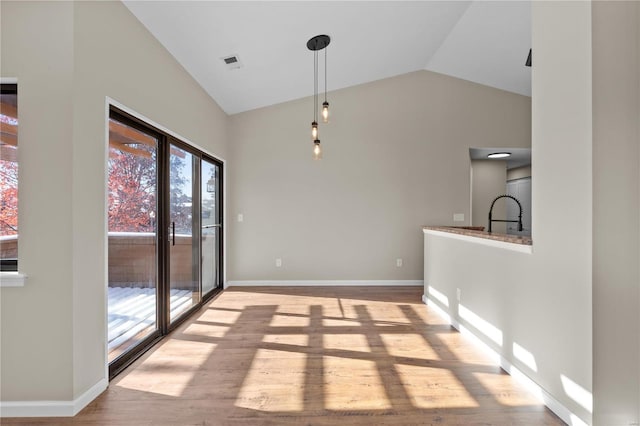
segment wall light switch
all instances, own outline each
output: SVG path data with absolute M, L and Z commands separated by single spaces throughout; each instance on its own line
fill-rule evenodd
M 276 267 L 281 267 L 282 265 L 282 260 L 281 258 L 277 258 L 276 260 L 275 258 L 275 263 Z
M 459 302 L 461 301 L 461 291 L 458 287 L 456 290 L 456 295 L 458 303 Z
M 464 213 L 454 213 L 453 216 L 453 221 L 456 222 L 464 222 Z
M 397 258 L 396 261 L 396 266 L 398 267 L 402 267 L 403 265 L 403 259 L 401 258 Z
M 239 222 L 243 222 L 244 218 L 242 213 L 241 213 L 237 215 L 237 221 Z

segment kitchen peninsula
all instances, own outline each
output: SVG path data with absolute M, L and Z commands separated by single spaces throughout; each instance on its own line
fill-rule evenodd
M 474 239 L 483 239 L 513 244 L 517 244 L 527 246 L 532 246 L 532 241 L 531 237 L 489 232 L 484 231 L 482 227 L 464 227 L 442 226 L 424 226 L 422 231 L 426 234 L 442 234 L 444 233 L 455 234 L 450 237 L 460 236 L 469 237 L 469 241 L 474 241 Z M 504 246 L 507 248 L 510 246 Z

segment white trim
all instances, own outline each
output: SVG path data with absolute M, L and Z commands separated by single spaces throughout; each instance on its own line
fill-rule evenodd
M 479 237 L 448 232 L 426 229 L 422 230 L 426 234 L 469 242 L 519 252 L 530 254 L 533 252 L 532 245 L 520 244 L 502 241 Z
M 27 277 L 26 275 L 15 272 L 3 271 L 5 272 L 0 272 L 0 287 L 24 287 Z M 18 80 L 17 77 L 0 77 L 0 84 L 18 84 Z M 16 235 L 0 237 L 0 239 L 5 240 L 9 240 L 16 239 L 19 237 Z M 20 210 L 20 207 L 17 208 Z
M 97 383 L 73 401 L 0 401 L 0 417 L 70 417 L 74 416 L 78 413 L 92 401 L 108 388 L 108 380 L 104 378 Z
M 227 281 L 225 288 L 233 286 L 243 287 L 260 286 L 423 286 L 423 280 L 251 280 L 247 281 Z
M 104 338 L 103 342 L 104 366 L 104 377 L 109 377 L 108 334 L 108 288 L 109 284 L 108 275 L 109 256 L 108 221 L 109 191 L 108 187 L 109 177 L 109 170 L 108 166 L 109 158 L 109 127 L 110 99 L 105 96 L 104 137 L 104 171 L 104 181 L 103 216 L 103 231 L 105 237 L 103 243 L 104 255 L 103 260 L 105 267 L 103 277 L 103 309 L 106 314 L 103 322 Z
M 500 365 L 503 370 L 524 384 L 529 389 L 533 390 L 540 401 L 566 423 L 573 426 L 586 424 L 542 387 L 520 370 L 512 364 L 500 354 L 480 339 L 480 337 L 474 333 L 468 328 L 461 325 L 456 318 L 452 317 L 433 300 L 428 298 L 427 294 L 422 294 L 422 301 L 436 312 L 453 326 L 458 331 L 470 337 L 472 341 L 484 350 L 489 352 Z
M 74 416 L 78 413 L 94 400 L 108 388 L 109 382 L 107 378 L 102 378 L 101 380 L 77 398 L 73 402 L 73 414 Z
M 4 271 L 0 273 L 0 287 L 23 287 L 27 279 L 27 276 L 18 272 L 12 272 Z

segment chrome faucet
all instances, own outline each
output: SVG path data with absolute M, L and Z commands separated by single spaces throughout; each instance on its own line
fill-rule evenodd
M 488 217 L 489 218 L 488 227 L 488 232 L 491 233 L 492 231 L 492 222 L 518 222 L 518 231 L 521 232 L 523 231 L 522 218 L 522 207 L 520 202 L 514 197 L 510 195 L 501 195 L 495 198 L 492 203 L 490 209 Z M 518 204 L 519 208 L 519 216 L 518 220 L 498 220 L 492 219 L 492 212 L 495 202 L 502 198 L 509 198 L 513 200 Z

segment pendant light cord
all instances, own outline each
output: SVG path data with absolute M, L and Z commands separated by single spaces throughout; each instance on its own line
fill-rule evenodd
M 317 122 L 317 107 L 318 87 L 318 56 L 317 51 L 314 51 L 314 121 Z
M 327 102 L 327 54 L 328 46 L 324 48 L 325 52 L 324 65 L 325 65 L 324 76 L 325 81 L 324 84 L 324 102 Z

